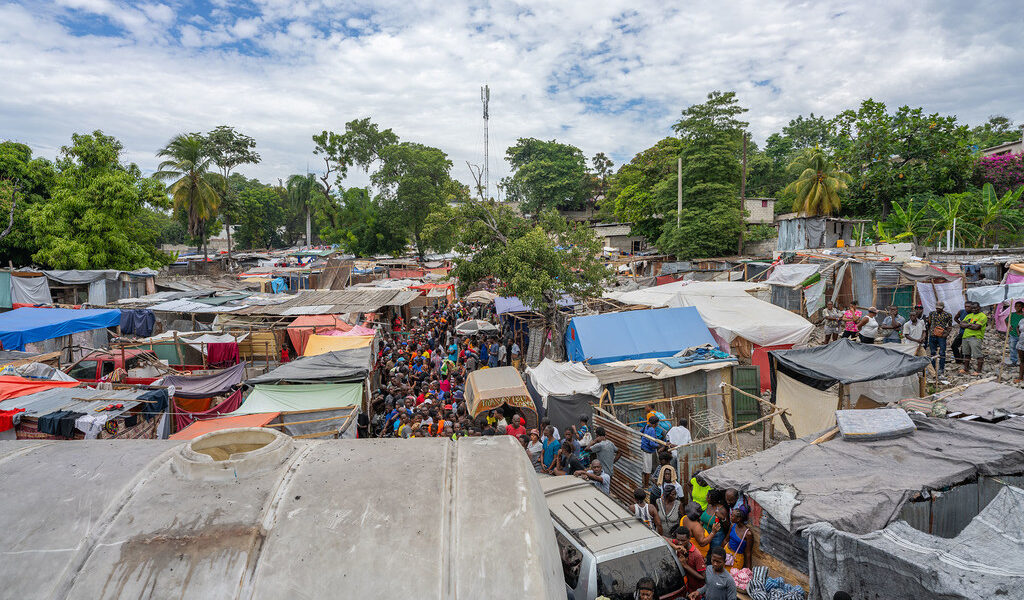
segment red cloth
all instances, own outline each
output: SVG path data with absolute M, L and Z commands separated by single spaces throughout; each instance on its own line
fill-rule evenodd
M 237 342 L 229 342 L 225 343 L 211 343 L 207 345 L 208 364 L 213 367 L 225 367 L 234 365 L 239 362 L 239 350 Z
M 14 427 L 13 418 L 16 414 L 26 411 L 23 407 L 10 410 L 0 410 L 0 432 L 6 431 Z
M 175 398 L 173 407 L 176 429 L 180 431 L 196 420 L 204 420 L 217 417 L 222 414 L 232 412 L 238 408 L 242 403 L 242 391 L 239 389 L 234 392 L 227 398 L 219 404 L 207 410 L 200 412 L 196 412 L 184 410 L 179 404 L 179 399 Z

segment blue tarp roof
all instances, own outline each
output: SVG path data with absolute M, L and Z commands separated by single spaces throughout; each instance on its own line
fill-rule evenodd
M 75 333 L 119 325 L 121 311 L 112 309 L 76 309 L 23 307 L 0 314 L 0 343 L 5 350 L 24 350 L 24 344 L 46 340 Z
M 516 296 L 508 297 L 499 297 L 494 299 L 496 314 L 501 315 L 506 313 L 531 312 L 535 310 L 527 306 Z M 575 306 L 575 301 L 571 296 L 563 294 L 557 301 L 556 304 L 561 307 Z
M 637 359 L 669 357 L 686 348 L 708 344 L 718 346 L 695 307 L 674 308 L 629 311 L 577 317 L 572 318 L 566 332 L 566 348 L 569 361 L 584 361 L 595 364 Z

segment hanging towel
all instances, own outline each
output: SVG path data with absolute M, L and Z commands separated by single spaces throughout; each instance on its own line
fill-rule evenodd
M 237 343 L 232 342 L 228 343 L 212 343 L 207 345 L 208 362 L 211 367 L 226 367 L 234 365 L 239 362 L 239 351 Z

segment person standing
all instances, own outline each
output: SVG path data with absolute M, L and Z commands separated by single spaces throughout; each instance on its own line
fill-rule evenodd
M 601 461 L 596 459 L 591 462 L 590 470 L 586 471 L 578 471 L 573 475 L 588 480 L 606 495 L 610 494 L 610 483 L 611 479 L 609 474 L 603 471 Z
M 675 549 L 680 563 L 685 572 L 686 590 L 688 594 L 698 590 L 704 585 L 704 572 L 706 568 L 703 555 L 692 541 L 687 529 L 680 526 L 675 530 L 674 538 L 669 540 L 670 545 Z
M 944 372 L 946 359 L 947 339 L 952 328 L 953 320 L 952 315 L 944 310 L 944 302 L 936 302 L 935 309 L 928 317 L 928 323 L 927 327 L 929 335 L 928 341 L 929 353 L 933 364 L 940 375 Z M 938 364 L 934 362 L 938 353 Z
M 867 344 L 874 344 L 879 330 L 877 318 L 877 311 L 874 307 L 870 307 L 866 316 L 861 317 L 857 324 L 857 328 L 861 342 Z
M 950 346 L 950 348 L 957 363 L 963 366 L 964 362 L 962 348 L 962 344 L 964 329 L 961 325 Z M 965 308 L 960 310 L 954 317 L 954 323 L 960 325 L 961 321 L 967 314 L 966 305 Z
M 1019 359 L 1016 350 L 1016 348 L 1020 339 L 1019 334 L 1020 323 L 1024 317 L 1024 301 L 1015 301 L 1014 308 L 1009 317 L 1008 328 L 1008 333 L 1009 365 L 1018 366 Z
M 650 481 L 650 477 L 654 472 L 655 466 L 658 462 L 656 456 L 659 444 L 654 440 L 659 438 L 659 418 L 655 415 L 651 415 L 642 431 L 641 448 L 643 463 L 642 475 L 643 479 L 643 488 L 647 489 Z
M 660 518 L 656 507 L 647 501 L 647 494 L 645 490 L 637 488 L 634 492 L 634 502 L 632 509 L 634 516 L 647 526 L 661 534 L 662 534 L 662 527 Z
M 836 308 L 833 301 L 830 300 L 826 302 L 826 306 L 822 313 L 823 321 L 824 345 L 836 340 L 840 337 L 841 327 L 843 316 L 843 312 Z
M 884 334 L 883 343 L 899 343 L 901 331 L 903 326 L 906 321 L 898 312 L 898 308 L 891 304 L 887 309 L 888 315 L 881 321 L 880 330 Z
M 843 314 L 842 320 L 843 322 L 843 330 L 842 337 L 856 339 L 859 331 L 859 324 L 862 319 L 862 313 L 858 308 L 856 302 L 849 302 L 849 308 Z
M 655 502 L 661 524 L 665 531 L 663 535 L 670 532 L 668 531 L 673 524 L 677 524 L 681 521 L 682 513 L 682 502 L 679 498 L 676 487 L 672 484 L 665 484 L 662 489 L 662 495 Z
M 620 457 L 621 453 L 619 449 L 612 441 L 607 438 L 606 431 L 603 426 L 597 426 L 594 430 L 594 436 L 592 441 L 587 447 L 587 451 L 600 462 L 604 470 L 611 477 L 614 471 L 614 462 Z
M 970 302 L 967 306 L 968 312 L 960 322 L 961 326 L 964 330 L 962 349 L 964 356 L 964 367 L 959 373 L 967 374 L 971 363 L 971 359 L 975 359 L 977 363 L 977 370 L 970 373 L 974 375 L 980 375 L 983 368 L 984 359 L 983 348 L 983 341 L 987 323 L 987 316 L 982 312 L 978 303 Z
M 497 338 L 492 338 L 489 350 L 488 367 L 493 368 L 498 367 L 500 363 L 501 346 L 499 344 Z
M 508 366 L 507 357 L 507 345 L 504 343 L 500 343 L 498 346 L 498 353 L 497 353 L 499 365 L 502 366 Z
M 511 348 L 511 357 L 512 365 L 518 370 L 520 367 L 520 353 L 521 353 L 519 345 L 514 341 Z
M 725 551 L 720 547 L 711 548 L 710 557 L 711 566 L 706 567 L 705 574 L 705 585 L 699 589 L 689 594 L 689 600 L 698 600 L 703 595 L 704 600 L 737 600 L 737 594 L 735 582 L 730 574 L 725 568 Z
M 920 319 L 916 307 L 911 313 L 910 320 L 903 324 L 902 331 L 904 339 L 908 342 L 913 342 L 918 344 L 918 350 L 925 344 L 926 332 L 926 327 L 924 321 Z

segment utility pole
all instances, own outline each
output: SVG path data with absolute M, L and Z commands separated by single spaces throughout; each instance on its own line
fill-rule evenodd
M 484 161 L 483 174 L 484 200 L 490 199 L 489 192 L 489 133 L 488 129 L 489 119 L 489 101 L 490 97 L 489 86 L 485 84 L 481 89 L 481 99 L 483 107 L 484 133 Z
M 677 166 L 677 228 L 681 227 L 682 194 L 682 158 L 679 156 Z
M 745 131 L 742 135 L 743 142 L 742 163 L 741 187 L 740 191 L 741 209 L 741 216 L 743 216 L 743 222 L 740 231 L 738 247 L 738 255 L 742 256 L 743 252 L 744 234 L 746 226 L 745 215 L 745 188 L 747 172 L 747 143 L 748 137 Z

